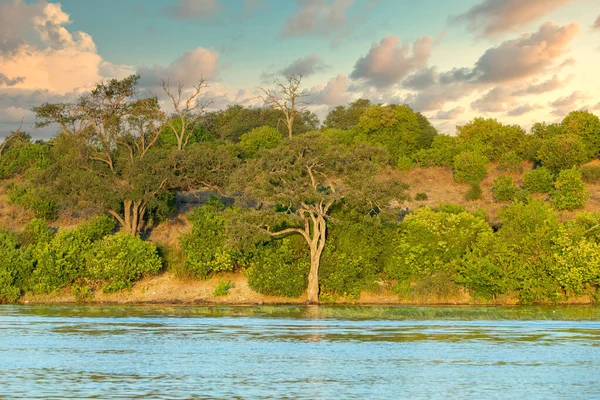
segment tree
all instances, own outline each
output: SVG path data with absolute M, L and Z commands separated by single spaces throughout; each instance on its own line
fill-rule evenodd
M 582 138 L 576 135 L 557 135 L 543 141 L 537 154 L 537 159 L 542 165 L 546 167 L 554 173 L 576 166 L 586 163 L 590 157 L 590 153 Z
M 238 170 L 234 177 L 231 189 L 243 198 L 277 206 L 281 213 L 270 210 L 257 210 L 253 213 L 254 221 L 264 232 L 272 237 L 280 237 L 292 234 L 300 234 L 309 245 L 311 265 L 308 280 L 308 303 L 318 304 L 319 286 L 318 276 L 321 255 L 326 245 L 327 222 L 334 222 L 330 214 L 334 206 L 342 202 L 365 206 L 365 212 L 377 213 L 388 207 L 391 199 L 405 200 L 406 184 L 376 178 L 385 165 L 382 161 L 386 153 L 365 144 L 354 146 L 334 146 L 322 135 L 315 133 L 299 136 L 273 149 L 263 150 L 261 158 L 250 160 Z
M 285 119 L 278 120 L 283 121 L 288 131 L 289 138 L 292 138 L 294 122 L 298 115 L 304 111 L 305 107 L 301 106 L 308 104 L 302 99 L 306 96 L 300 89 L 302 75 L 291 75 L 286 77 L 286 81 L 282 82 L 277 77 L 274 81 L 275 89 L 269 89 L 259 88 L 263 93 L 261 97 L 265 106 L 280 110 L 283 114 Z
M 336 107 L 328 113 L 322 126 L 327 129 L 333 128 L 346 130 L 352 128 L 358 124 L 360 118 L 366 109 L 371 106 L 370 100 L 364 99 L 359 99 L 354 101 L 347 106 L 338 106 Z
M 144 219 L 148 206 L 162 192 L 167 189 L 167 183 L 172 176 L 167 152 L 153 150 L 165 120 L 165 115 L 160 109 L 156 97 L 137 99 L 135 89 L 139 76 L 131 76 L 121 80 L 114 79 L 97 84 L 91 92 L 82 96 L 73 104 L 45 104 L 32 110 L 36 113 L 38 127 L 57 123 L 64 129 L 58 144 L 64 153 L 55 153 L 56 157 L 66 164 L 59 163 L 51 170 L 53 182 L 48 183 L 56 190 L 63 189 L 65 195 L 93 203 L 113 216 L 126 232 L 136 235 L 144 229 Z
M 516 151 L 520 154 L 522 153 L 526 144 L 526 133 L 519 125 L 504 125 L 495 119 L 487 119 L 478 117 L 467 123 L 457 127 L 459 142 L 473 150 L 480 151 L 492 161 L 496 161 L 504 154 L 510 151 Z
M 187 146 L 191 137 L 193 136 L 200 119 L 204 112 L 211 102 L 200 103 L 199 98 L 202 91 L 208 87 L 207 81 L 202 78 L 191 90 L 187 96 L 183 98 L 183 84 L 179 83 L 176 94 L 170 90 L 169 83 L 162 80 L 161 83 L 163 90 L 171 101 L 174 111 L 174 118 L 167 119 L 166 123 L 177 140 L 177 147 L 179 151 Z M 179 120 L 176 125 L 175 119 Z
M 394 104 L 385 106 L 379 105 L 371 106 L 366 109 L 362 115 L 358 124 L 355 129 L 360 139 L 368 142 L 385 146 L 396 161 L 404 156 L 409 156 L 419 149 L 430 146 L 432 140 L 431 131 L 423 120 L 424 117 L 420 118 L 408 105 L 396 105 Z
M 572 111 L 564 118 L 560 125 L 565 134 L 576 135 L 582 138 L 589 152 L 588 154 L 592 157 L 597 157 L 600 151 L 600 119 L 595 115 L 587 111 Z

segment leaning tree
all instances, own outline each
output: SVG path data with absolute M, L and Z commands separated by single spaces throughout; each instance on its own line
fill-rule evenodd
M 362 205 L 366 213 L 377 213 L 389 207 L 393 198 L 402 201 L 405 197 L 406 185 L 393 179 L 385 173 L 388 157 L 384 150 L 364 144 L 349 146 L 334 145 L 319 133 L 312 133 L 293 138 L 276 148 L 262 151 L 260 158 L 248 160 L 233 176 L 230 190 L 241 198 L 259 205 L 247 218 L 254 223 L 265 233 L 273 237 L 298 234 L 306 240 L 310 251 L 310 269 L 308 277 L 307 302 L 317 304 L 319 300 L 319 283 L 318 279 L 320 260 L 327 241 L 327 224 L 336 222 L 331 217 L 332 208 L 343 202 L 351 202 L 355 207 Z

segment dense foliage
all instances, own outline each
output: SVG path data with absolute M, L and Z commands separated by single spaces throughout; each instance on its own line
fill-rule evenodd
M 331 109 L 320 127 L 317 116 L 297 102 L 293 111 L 269 98 L 264 107 L 233 106 L 212 112 L 197 102 L 206 83 L 202 80 L 191 95 L 164 88 L 174 107 L 174 112 L 164 111 L 157 97 L 145 97 L 137 91 L 138 76 L 102 82 L 69 103 L 46 103 L 34 108 L 38 126 L 58 127 L 55 138 L 34 143 L 26 132 L 15 131 L 0 144 L 0 183 L 8 206 L 24 209 L 31 220 L 24 229 L 0 230 L 0 302 L 13 302 L 26 292 L 37 294 L 58 292 L 70 286 L 77 299 L 86 300 L 98 289 L 110 292 L 130 288 L 135 281 L 160 271 L 164 264 L 155 245 L 143 238 L 160 222 L 185 209 L 182 199 L 199 198 L 201 204 L 185 215 L 192 228 L 180 235 L 177 250 L 181 260 L 168 265 L 180 278 L 201 279 L 233 270 L 245 274 L 252 289 L 267 295 L 295 297 L 305 294 L 309 301 L 359 298 L 363 292 L 391 289 L 404 298 L 448 298 L 465 294 L 488 299 L 517 298 L 524 303 L 564 300 L 576 295 L 596 295 L 600 279 L 600 214 L 568 211 L 594 209 L 596 198 L 592 192 L 600 179 L 600 168 L 595 160 L 600 152 L 600 119 L 588 111 L 572 111 L 559 124 L 534 123 L 529 134 L 518 125 L 506 125 L 495 119 L 477 118 L 456 127 L 456 135 L 441 135 L 423 115 L 406 105 L 381 105 L 362 99 Z M 417 168 L 431 168 L 430 173 L 451 173 L 462 196 L 477 203 L 456 199 L 471 209 L 493 198 L 492 215 L 467 211 L 458 204 L 441 204 L 435 189 L 425 186 L 413 191 L 402 180 Z M 50 229 L 48 223 L 61 226 L 72 217 L 90 220 L 73 228 Z M 300 99 L 304 94 L 298 77 L 286 80 Z M 228 294 L 229 280 L 215 286 L 215 296 Z

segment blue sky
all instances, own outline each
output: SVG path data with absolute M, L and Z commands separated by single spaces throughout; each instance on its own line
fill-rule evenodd
M 211 85 L 204 98 L 214 98 L 217 109 L 237 102 L 256 107 L 256 86 L 267 86 L 273 78 L 286 72 L 303 73 L 303 86 L 312 99 L 311 109 L 322 117 L 333 107 L 363 97 L 382 103 L 407 103 L 430 118 L 444 132 L 453 133 L 455 126 L 479 115 L 529 127 L 534 121 L 555 122 L 573 108 L 600 112 L 600 82 L 595 66 L 600 63 L 600 1 L 590 0 L 419 0 L 73 0 L 0 0 L 0 136 L 9 133 L 24 117 L 26 128 L 34 123 L 30 107 L 44 101 L 69 101 L 100 80 L 139 73 L 144 88 L 156 92 L 160 78 L 183 82 L 187 86 L 204 76 Z

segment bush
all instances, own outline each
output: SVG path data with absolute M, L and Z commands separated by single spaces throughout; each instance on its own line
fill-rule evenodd
M 595 183 L 600 182 L 600 165 L 585 165 L 580 168 L 580 171 L 582 175 L 582 180 L 587 183 Z
M 513 150 L 508 152 L 501 155 L 499 160 L 498 169 L 501 171 L 503 171 L 515 173 L 519 173 L 523 172 L 523 166 L 522 164 L 523 160 L 516 151 Z
M 193 226 L 191 232 L 180 237 L 180 243 L 182 251 L 187 258 L 183 266 L 183 275 L 193 278 L 206 278 L 213 272 L 232 271 L 237 265 L 237 253 L 229 249 L 225 244 L 226 215 L 224 211 L 225 205 L 216 199 L 212 199 L 204 206 L 197 208 L 187 217 Z
M 77 279 L 88 275 L 88 256 L 95 242 L 110 234 L 115 227 L 115 223 L 111 218 L 104 216 L 94 218 L 72 231 L 60 232 L 50 241 L 39 241 L 32 250 L 36 263 L 36 267 L 31 276 L 29 284 L 31 290 L 35 293 L 49 293 L 60 289 L 72 283 Z
M 52 221 L 58 218 L 58 205 L 57 201 L 49 196 L 49 194 L 40 189 L 38 190 L 19 185 L 11 184 L 8 189 L 7 195 L 9 203 L 18 205 L 28 210 L 33 211 L 35 218 L 42 219 L 48 221 Z
M 55 236 L 55 232 L 47 227 L 46 221 L 39 219 L 34 219 L 25 225 L 23 231 L 19 235 L 19 243 L 22 247 L 26 248 L 30 246 L 35 246 L 39 243 L 47 243 L 51 241 Z
M 464 182 L 473 184 L 481 181 L 486 175 L 486 165 L 488 161 L 487 157 L 476 151 L 464 151 L 457 155 L 454 160 L 454 177 L 457 182 Z
M 31 168 L 45 169 L 50 164 L 49 151 L 50 147 L 46 144 L 37 144 L 25 142 L 20 142 L 13 145 L 11 140 L 11 145 L 8 146 L 8 150 L 4 152 L 0 158 L 0 179 L 7 179 L 17 175 L 21 175 L 25 173 Z
M 271 149 L 277 147 L 283 140 L 282 134 L 275 128 L 268 126 L 262 126 L 251 130 L 250 132 L 243 134 L 240 138 L 240 142 L 239 144 L 245 157 L 252 158 L 256 157 L 261 150 L 266 149 Z
M 554 188 L 554 176 L 548 168 L 544 167 L 540 167 L 535 169 L 527 171 L 523 177 L 523 188 L 532 193 L 550 193 Z
M 307 287 L 307 278 L 310 267 L 310 263 L 307 256 L 306 245 L 302 237 L 290 237 L 281 240 L 272 242 L 259 248 L 256 255 L 250 262 L 250 266 L 246 272 L 250 288 L 261 294 L 287 297 L 299 297 Z
M 341 296 L 358 298 L 362 290 L 376 289 L 378 284 L 374 283 L 379 279 L 384 259 L 389 252 L 391 242 L 397 237 L 397 224 L 382 224 L 377 218 L 373 218 L 352 220 L 347 217 L 344 221 L 334 225 L 329 231 L 328 241 L 321 260 L 319 281 L 322 293 L 334 296 Z
M 571 211 L 583 207 L 590 194 L 585 190 L 585 184 L 583 183 L 581 173 L 573 167 L 572 169 L 561 171 L 555 183 L 555 192 L 553 193 L 552 202 L 556 209 L 561 210 L 567 210 Z
M 537 158 L 541 163 L 544 166 L 554 173 L 586 163 L 589 159 L 589 152 L 584 143 L 582 137 L 571 135 L 554 136 L 543 142 L 538 153 Z
M 477 200 L 481 198 L 482 194 L 482 190 L 480 184 L 478 183 L 475 183 L 471 184 L 469 189 L 465 195 L 465 199 L 471 201 Z
M 436 135 L 434 138 L 430 148 L 419 150 L 416 154 L 417 163 L 422 167 L 431 167 L 435 166 L 444 167 L 452 167 L 456 156 L 460 153 L 461 146 L 458 144 L 457 137 L 445 135 Z
M 415 195 L 415 200 L 419 201 L 423 201 L 428 200 L 428 198 L 427 194 L 423 192 L 420 192 Z
M 226 281 L 222 280 L 218 280 L 220 281 L 213 287 L 213 297 L 217 297 L 226 296 L 229 294 L 229 290 L 231 289 L 233 285 L 231 281 L 230 280 Z
M 391 278 L 403 281 L 418 278 L 429 277 L 453 268 L 452 264 L 461 259 L 465 253 L 482 233 L 491 233 L 492 229 L 486 221 L 468 212 L 453 213 L 437 212 L 426 207 L 417 210 L 406 217 L 401 226 L 402 232 L 401 236 L 395 240 L 391 258 L 386 260 L 385 271 Z
M 403 157 L 400 157 L 398 162 L 397 164 L 397 168 L 402 171 L 407 171 L 415 167 L 416 163 L 410 158 L 406 156 L 401 156 Z
M 30 275 L 34 267 L 33 260 L 30 253 L 22 250 L 18 246 L 17 237 L 13 234 L 4 231 L 0 231 L 0 303 L 13 302 L 19 298 L 26 287 L 26 282 Z
M 494 200 L 498 202 L 513 201 L 518 191 L 518 189 L 511 177 L 501 176 L 494 179 L 493 186 L 493 192 Z
M 157 252 L 156 245 L 129 234 L 122 232 L 115 235 L 107 236 L 95 243 L 87 258 L 87 276 L 93 280 L 100 280 L 105 281 L 104 292 L 112 292 L 119 291 L 125 288 L 130 288 L 133 282 L 145 276 L 158 273 L 162 268 L 162 261 Z

